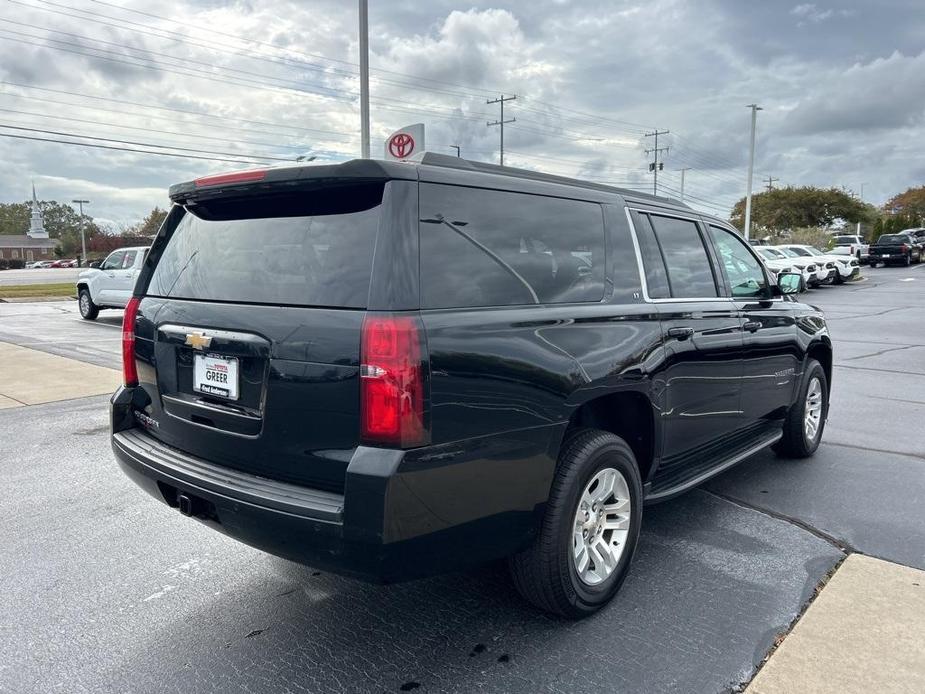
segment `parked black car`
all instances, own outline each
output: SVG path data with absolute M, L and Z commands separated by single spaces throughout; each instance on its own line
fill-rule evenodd
M 378 581 L 410 579 L 508 556 L 518 590 L 539 607 L 568 617 L 589 614 L 611 599 L 628 573 L 646 503 L 672 498 L 769 445 L 795 458 L 814 454 L 826 421 L 833 350 L 821 311 L 792 299 L 801 276 L 785 272 L 772 284 L 761 260 L 733 228 L 674 201 L 589 183 L 428 154 L 416 162 L 363 161 L 212 176 L 171 187 L 173 206 L 150 251 L 124 318 L 124 384 L 111 399 L 112 446 L 124 471 L 157 499 L 244 542 L 296 561 Z
M 912 264 L 921 262 L 925 253 L 925 243 L 906 233 L 881 235 L 877 241 L 869 247 L 869 260 L 871 267 L 876 267 L 881 262 L 886 265 L 897 264 L 908 266 Z

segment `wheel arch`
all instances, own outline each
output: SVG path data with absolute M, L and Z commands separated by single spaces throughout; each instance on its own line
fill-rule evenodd
M 630 446 L 636 458 L 642 482 L 646 482 L 652 469 L 656 451 L 656 424 L 655 409 L 646 393 L 635 390 L 625 390 L 606 394 L 582 402 L 571 414 L 563 439 L 567 438 L 569 432 L 579 428 L 594 428 L 612 433 L 622 438 Z
M 822 365 L 826 378 L 827 389 L 831 392 L 832 380 L 833 358 L 831 342 L 825 338 L 811 344 L 807 351 L 807 359 L 814 359 Z

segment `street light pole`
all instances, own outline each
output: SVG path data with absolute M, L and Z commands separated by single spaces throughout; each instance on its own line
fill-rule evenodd
M 755 150 L 757 111 L 762 110 L 762 108 L 756 104 L 751 104 L 747 106 L 751 109 L 751 126 L 750 149 L 749 164 L 747 178 L 746 205 L 744 227 L 744 234 L 747 241 L 750 237 L 751 211 L 752 199 L 752 190 Z
M 82 253 L 80 266 L 83 267 L 87 261 L 85 237 L 85 228 L 83 214 L 83 205 L 91 202 L 88 200 L 80 199 L 76 199 L 71 202 L 79 205 L 79 217 L 80 225 L 81 245 Z
M 368 53 L 368 0 L 359 0 L 359 39 L 360 61 L 360 100 L 361 122 L 361 158 L 370 159 L 370 133 L 369 110 L 369 76 Z

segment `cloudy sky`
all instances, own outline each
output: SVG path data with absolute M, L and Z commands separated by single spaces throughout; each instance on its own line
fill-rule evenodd
M 786 2 L 774 0 L 521 1 L 500 3 L 399 0 L 369 0 L 373 155 L 377 156 L 389 131 L 419 120 L 427 125 L 427 149 L 451 154 L 456 143 L 467 158 L 497 161 L 499 132 L 485 125 L 500 112 L 484 102 L 501 94 L 518 96 L 505 107 L 507 164 L 651 190 L 645 150 L 654 144 L 644 133 L 654 128 L 671 130 L 658 144 L 668 147 L 659 192 L 677 196 L 684 167 L 690 203 L 722 216 L 745 191 L 750 103 L 760 103 L 755 189 L 770 175 L 781 185 L 845 186 L 877 204 L 908 187 L 925 184 L 925 13 L 920 0 Z M 169 184 L 212 171 L 314 155 L 321 161 L 339 161 L 359 155 L 356 3 L 350 0 L 162 0 L 0 0 L 0 203 L 26 199 L 32 179 L 42 199 L 90 198 L 90 213 L 115 227 L 137 220 L 156 204 L 164 207 Z M 91 147 L 42 141 L 59 140 L 96 145 Z

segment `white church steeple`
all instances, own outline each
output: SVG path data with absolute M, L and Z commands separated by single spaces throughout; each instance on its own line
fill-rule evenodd
M 32 238 L 50 238 L 44 226 L 42 214 L 37 200 L 34 183 L 32 184 L 32 207 L 30 225 L 28 236 Z

